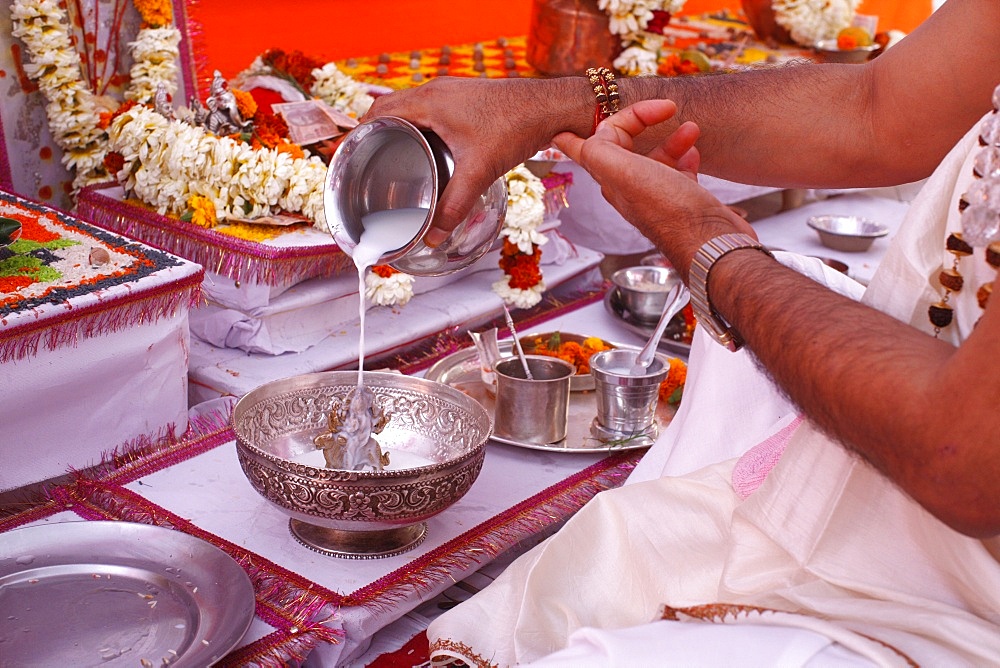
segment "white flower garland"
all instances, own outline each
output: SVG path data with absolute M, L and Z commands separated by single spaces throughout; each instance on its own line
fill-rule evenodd
M 24 42 L 29 61 L 25 66 L 26 75 L 36 82 L 47 101 L 46 114 L 53 139 L 63 152 L 62 163 L 74 173 L 73 189 L 108 179 L 102 162 L 107 149 L 107 135 L 100 127 L 100 100 L 85 84 L 82 75 L 79 54 L 74 49 L 65 12 L 57 0 L 14 0 L 11 5 L 12 35 Z M 133 46 L 133 72 L 140 74 L 131 81 L 125 95 L 128 99 L 139 99 L 142 90 L 154 90 L 161 83 L 176 90 L 176 73 L 177 45 L 181 37 L 176 28 L 141 29 Z
M 388 277 L 382 277 L 370 269 L 365 278 L 366 299 L 373 304 L 386 306 L 405 305 L 414 295 L 413 289 L 414 277 L 401 272 L 397 272 Z
M 311 73 L 314 79 L 310 92 L 313 96 L 342 111 L 358 119 L 365 114 L 372 105 L 374 98 L 368 94 L 365 87 L 353 78 L 341 72 L 332 61 L 321 68 L 314 69 Z
M 610 19 L 610 31 L 621 38 L 623 51 L 613 64 L 618 71 L 627 76 L 656 74 L 659 55 L 664 39 L 662 35 L 647 32 L 648 23 L 654 18 L 653 11 L 661 11 L 673 14 L 679 11 L 684 5 L 686 0 L 599 0 L 598 7 L 607 13 Z
M 521 252 L 530 255 L 533 251 L 533 246 L 541 246 L 548 242 L 546 236 L 537 231 L 545 217 L 545 187 L 541 180 L 522 164 L 507 173 L 506 178 L 508 194 L 506 218 L 500 236 L 505 237 L 518 247 Z
M 167 94 L 172 97 L 176 94 L 178 69 L 177 64 L 181 34 L 175 27 L 141 28 L 135 40 L 129 44 L 133 62 L 130 72 L 130 87 L 125 93 L 124 98 L 144 104 L 152 101 L 159 85 L 164 84 Z
M 773 0 L 772 5 L 776 23 L 788 30 L 792 39 L 801 46 L 811 46 L 820 40 L 835 38 L 839 31 L 850 26 L 861 0 Z
M 308 91 L 302 91 L 299 82 L 294 83 L 296 90 L 306 93 L 355 118 L 359 118 L 366 113 L 374 101 L 374 97 L 369 95 L 365 86 L 339 69 L 335 63 L 331 62 L 312 70 L 313 83 Z M 244 81 L 255 76 L 275 76 L 274 70 L 265 63 L 262 56 L 257 56 L 250 66 L 235 77 L 237 82 Z
M 248 144 L 225 137 L 218 137 L 197 126 L 178 120 L 171 120 L 145 106 L 137 105 L 120 114 L 111 124 L 108 131 L 110 149 L 122 155 L 125 164 L 117 175 L 124 188 L 163 214 L 181 215 L 188 207 L 188 201 L 193 194 L 206 197 L 215 205 L 217 219 L 250 219 L 283 211 L 303 214 L 312 220 L 318 229 L 327 230 L 323 208 L 323 187 L 327 168 L 319 157 L 293 158 L 290 154 L 273 149 L 253 149 Z

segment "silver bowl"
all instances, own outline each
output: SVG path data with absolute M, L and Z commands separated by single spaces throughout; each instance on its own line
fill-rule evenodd
M 508 196 L 505 178 L 499 178 L 475 201 L 470 212 L 443 243 L 431 248 L 424 241 L 424 236 L 431 225 L 437 203 L 455 169 L 454 159 L 447 145 L 433 132 L 419 129 L 404 119 L 386 116 L 367 121 L 356 126 L 339 145 L 330 161 L 324 191 L 324 211 L 328 227 L 338 247 L 351 256 L 364 230 L 364 217 L 371 213 L 401 209 L 425 209 L 426 214 L 419 230 L 415 235 L 401 231 L 398 246 L 378 259 L 377 264 L 388 264 L 398 270 L 411 275 L 434 276 L 449 274 L 472 264 L 490 250 L 496 241 L 505 219 Z
M 635 321 L 654 324 L 658 321 L 664 309 L 667 296 L 672 287 L 680 281 L 678 273 L 670 267 L 647 265 L 620 269 L 613 274 L 611 279 L 618 293 L 620 303 Z
M 314 436 L 326 432 L 328 415 L 357 384 L 357 371 L 334 371 L 302 375 L 266 384 L 248 393 L 237 403 L 232 416 L 238 458 L 248 480 L 257 492 L 288 516 L 291 534 L 305 546 L 325 554 L 347 558 L 366 559 L 394 556 L 420 545 L 427 533 L 426 520 L 451 506 L 469 490 L 482 468 L 486 443 L 492 428 L 492 418 L 478 402 L 459 391 L 441 383 L 393 373 L 365 372 L 363 381 L 375 393 L 375 401 L 391 416 L 388 425 L 375 439 L 390 456 L 390 467 L 381 471 L 351 471 L 326 468 L 323 453 L 313 445 Z
M 862 252 L 868 250 L 875 239 L 885 236 L 888 232 L 887 228 L 881 224 L 862 217 L 850 215 L 823 215 L 809 217 L 806 223 L 818 233 L 821 241 L 825 246 L 837 250 L 848 252 Z
M 854 64 L 863 63 L 870 59 L 871 55 L 879 48 L 879 44 L 874 44 L 867 46 L 859 46 L 853 49 L 845 49 L 843 50 L 838 48 L 836 39 L 827 39 L 818 41 L 813 48 L 818 60 L 825 63 L 845 63 Z

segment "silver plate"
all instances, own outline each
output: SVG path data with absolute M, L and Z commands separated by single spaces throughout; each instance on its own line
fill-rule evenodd
M 647 339 L 653 335 L 656 323 L 649 324 L 632 318 L 622 304 L 616 287 L 612 287 L 605 293 L 604 302 L 606 309 L 630 330 Z M 670 353 L 686 358 L 690 355 L 691 344 L 672 338 L 680 335 L 680 329 L 683 325 L 683 316 L 679 313 L 667 328 L 657 347 L 662 352 Z
M 246 633 L 254 616 L 254 592 L 249 577 L 233 559 L 217 547 L 185 533 L 151 525 L 112 521 L 75 521 L 19 528 L 0 535 L 0 652 L 4 665 L 117 666 L 205 666 L 215 663 L 235 647 Z
M 590 427 L 597 413 L 595 397 L 593 391 L 575 391 L 570 393 L 568 434 L 566 438 L 556 443 L 542 444 L 510 440 L 495 436 L 490 437 L 494 441 L 524 448 L 553 452 L 576 453 L 609 452 L 649 448 L 652 443 L 650 439 L 645 437 L 610 444 L 601 441 L 591 435 Z M 495 408 L 495 398 L 487 389 L 481 378 L 478 352 L 472 347 L 454 353 L 438 361 L 426 371 L 425 378 L 446 384 L 463 392 L 479 402 L 493 416 Z M 656 411 L 656 424 L 660 431 L 670 422 L 677 409 L 661 402 Z M 500 352 L 504 355 L 513 354 L 511 340 L 499 342 Z

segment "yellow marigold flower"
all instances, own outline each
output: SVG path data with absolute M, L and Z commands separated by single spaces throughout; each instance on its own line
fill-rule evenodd
M 191 214 L 190 222 L 200 227 L 210 229 L 216 226 L 218 222 L 216 214 L 215 206 L 211 200 L 206 197 L 198 195 L 193 195 L 188 199 L 188 204 Z

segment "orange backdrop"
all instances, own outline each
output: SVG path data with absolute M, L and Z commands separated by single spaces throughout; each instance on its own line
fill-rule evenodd
M 532 0 L 505 0 L 501 3 L 481 0 L 298 0 L 280 3 L 276 0 L 195 0 L 190 11 L 191 17 L 202 27 L 196 49 L 207 68 L 220 70 L 225 77 L 231 77 L 249 65 L 258 54 L 269 48 L 278 47 L 287 51 L 298 50 L 324 61 L 374 54 L 384 51 L 403 51 L 491 40 L 501 36 L 526 35 L 529 29 Z M 879 30 L 898 29 L 909 32 L 931 13 L 931 0 L 864 0 L 860 12 L 880 16 Z M 695 14 L 727 8 L 736 11 L 740 6 L 739 0 L 688 0 L 683 13 Z

